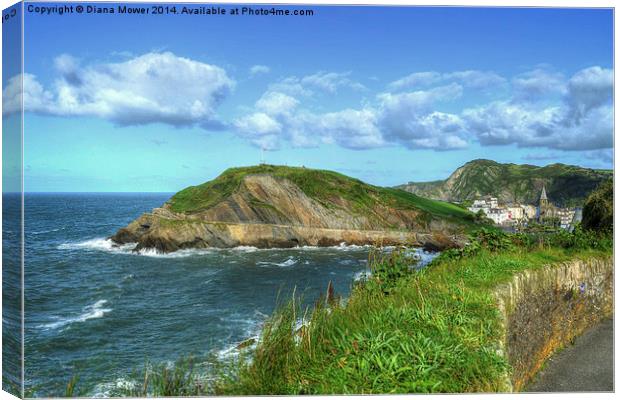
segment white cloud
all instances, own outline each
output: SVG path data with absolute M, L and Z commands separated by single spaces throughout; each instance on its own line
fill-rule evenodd
M 500 85 L 506 82 L 506 79 L 494 72 L 488 71 L 467 70 L 465 71 L 460 71 L 444 74 L 443 77 L 445 81 L 455 80 L 467 88 L 482 89 Z
M 331 94 L 336 93 L 339 88 L 345 87 L 356 90 L 362 90 L 366 88 L 363 85 L 350 79 L 350 73 L 320 72 L 303 77 L 299 82 L 303 85 L 310 86 L 324 91 Z
M 275 92 L 279 92 L 287 94 L 293 96 L 310 96 L 314 93 L 302 85 L 299 78 L 295 77 L 288 77 L 269 85 L 269 90 Z
M 29 111 L 40 112 L 46 112 L 49 106 L 53 101 L 53 94 L 45 90 L 41 84 L 37 81 L 34 75 L 26 73 L 17 75 L 9 79 L 2 93 L 3 105 L 3 115 L 7 115 L 20 112 L 22 108 L 22 95 L 24 104 L 26 104 Z
M 548 106 L 541 106 L 519 96 L 509 100 L 496 102 L 475 108 L 464 110 L 462 114 L 470 131 L 475 134 L 482 145 L 496 145 L 515 144 L 521 147 L 544 147 L 552 149 L 578 151 L 611 148 L 613 144 L 613 106 L 611 101 L 613 88 L 613 72 L 596 66 L 579 71 L 567 82 L 560 82 L 558 75 L 553 87 L 566 87 L 563 100 Z M 544 87 L 543 79 L 534 79 L 526 85 L 531 93 L 542 95 L 551 89 L 542 89 L 539 83 Z
M 339 95 L 344 90 L 361 90 L 365 87 L 351 79 L 351 73 L 321 72 L 300 77 L 288 77 L 271 83 L 250 111 L 226 124 L 217 118 L 217 108 L 236 85 L 222 68 L 166 53 L 150 53 L 120 62 L 86 66 L 69 55 L 60 55 L 54 63 L 57 78 L 45 87 L 31 73 L 10 78 L 3 90 L 4 114 L 19 112 L 21 105 L 22 83 L 26 111 L 49 115 L 98 117 L 122 125 L 135 125 L 159 122 L 175 126 L 201 126 L 207 129 L 229 128 L 255 145 L 270 150 L 279 149 L 284 142 L 296 147 L 313 147 L 325 142 L 359 150 L 399 144 L 410 149 L 449 150 L 463 148 L 474 140 L 483 145 L 512 145 L 561 151 L 589 151 L 593 154 L 613 147 L 613 71 L 597 66 L 584 69 L 568 78 L 546 66 L 515 76 L 497 93 L 506 97 L 492 102 L 462 109 L 456 101 L 462 99 L 469 88 L 482 89 L 504 84 L 508 81 L 496 73 L 472 70 L 441 73 L 431 71 L 412 74 L 387 85 L 392 90 L 364 98 L 359 106 L 345 106 L 340 109 L 324 111 L 333 101 L 321 102 Z M 257 68 L 255 73 L 264 73 L 265 69 Z
M 538 100 L 554 94 L 566 94 L 566 82 L 563 74 L 545 69 L 536 69 L 516 76 L 512 80 L 512 84 L 514 88 L 516 98 L 526 100 Z
M 464 136 L 464 125 L 460 117 L 457 115 L 440 112 L 434 112 L 418 114 L 413 112 L 409 114 L 405 113 L 392 114 L 389 110 L 382 115 L 382 126 L 385 138 L 389 141 L 400 143 L 411 149 L 426 149 L 447 150 L 467 147 L 467 141 L 461 136 Z
M 318 129 L 326 136 L 326 140 L 335 142 L 343 147 L 353 149 L 366 149 L 384 146 L 386 143 L 378 126 L 378 116 L 376 111 L 372 109 L 364 109 L 360 110 L 346 109 L 338 112 L 328 113 L 321 115 L 317 118 L 319 123 Z
M 613 91 L 613 71 L 609 69 L 605 69 L 595 66 L 578 71 L 568 82 L 569 102 L 571 109 L 571 120 L 578 122 L 581 118 L 585 117 L 589 111 L 603 105 L 611 102 Z
M 265 146 L 265 140 L 273 148 L 279 148 L 279 142 L 286 141 L 296 147 L 316 146 L 320 143 L 333 143 L 346 148 L 359 150 L 379 147 L 399 143 L 411 148 L 421 148 L 443 150 L 467 147 L 467 141 L 463 139 L 462 120 L 456 115 L 433 111 L 433 104 L 440 102 L 453 100 L 461 96 L 463 88 L 455 83 L 423 91 L 396 94 L 382 93 L 377 98 L 377 104 L 359 109 L 349 108 L 334 112 L 316 113 L 300 108 L 298 100 L 288 95 L 279 92 L 267 91 L 255 104 L 256 112 L 236 120 L 234 125 L 241 136 L 252 138 L 252 143 L 258 146 Z
M 280 134 L 282 130 L 282 124 L 272 117 L 262 112 L 257 112 L 235 120 L 233 124 L 239 134 L 243 137 L 250 140 L 253 144 L 266 150 L 277 150 L 280 146 Z
M 139 125 L 159 122 L 179 126 L 199 124 L 203 126 L 217 126 L 216 109 L 234 87 L 235 83 L 222 68 L 167 53 L 150 53 L 119 63 L 102 64 L 81 68 L 77 60 L 67 55 L 62 55 L 55 60 L 55 67 L 60 75 L 55 81 L 51 89 L 44 89 L 35 76 L 26 74 L 24 81 L 24 102 L 26 111 L 61 116 L 88 116 L 106 119 L 120 125 Z
M 289 114 L 296 108 L 299 103 L 299 101 L 293 97 L 280 92 L 268 91 L 255 103 L 255 107 L 259 110 L 272 115 Z
M 255 65 L 251 67 L 249 71 L 251 76 L 254 76 L 262 74 L 268 74 L 271 70 L 268 66 L 262 65 Z
M 282 128 L 281 124 L 273 118 L 265 113 L 257 112 L 241 118 L 235 121 L 234 126 L 246 136 L 251 137 L 267 135 L 280 133 Z
M 378 95 L 383 107 L 389 109 L 391 114 L 398 113 L 405 113 L 410 114 L 415 113 L 419 113 L 423 110 L 428 110 L 437 102 L 454 100 L 462 96 L 463 90 L 462 86 L 453 83 L 449 85 L 436 87 L 428 90 L 420 90 L 412 92 L 400 93 L 382 93 Z
M 360 83 L 355 81 L 350 78 L 350 72 L 341 73 L 320 71 L 320 72 L 302 77 L 292 76 L 284 78 L 270 85 L 269 88 L 272 91 L 285 93 L 294 96 L 312 96 L 317 91 L 321 93 L 336 94 L 340 89 L 345 88 L 357 91 L 361 91 L 367 88 Z
M 481 89 L 502 84 L 507 80 L 493 71 L 487 71 L 467 70 L 465 71 L 459 71 L 448 73 L 441 73 L 434 71 L 416 72 L 392 82 L 387 85 L 390 90 L 397 91 L 415 87 L 426 87 L 437 84 L 453 82 L 469 88 Z
M 561 109 L 557 107 L 541 108 L 526 104 L 520 104 L 508 101 L 497 101 L 481 107 L 463 110 L 462 115 L 467 124 L 469 130 L 475 133 L 482 145 L 503 145 L 516 143 L 524 147 L 543 146 L 549 141 L 549 136 L 553 134 L 554 128 L 562 118 Z
M 462 148 L 467 146 L 466 140 L 462 138 L 464 134 L 464 124 L 458 115 L 435 111 L 434 108 L 438 102 L 449 101 L 459 98 L 462 94 L 462 86 L 453 83 L 449 85 L 434 88 L 429 90 L 404 93 L 385 93 L 380 95 L 380 123 L 384 136 L 387 141 L 400 143 L 411 149 L 421 148 L 442 150 Z
M 413 73 L 407 76 L 392 82 L 387 86 L 393 90 L 400 90 L 406 88 L 417 86 L 426 86 L 430 85 L 435 84 L 441 81 L 442 77 L 440 73 L 432 71 L 428 71 L 426 72 L 419 72 Z

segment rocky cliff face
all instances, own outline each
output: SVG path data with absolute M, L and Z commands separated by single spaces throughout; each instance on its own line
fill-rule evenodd
M 589 193 L 595 189 L 600 183 L 611 176 L 611 171 L 596 170 L 561 164 L 554 164 L 543 167 L 539 167 L 531 165 L 503 164 L 488 160 L 474 160 L 460 167 L 445 180 L 440 181 L 416 183 L 412 182 L 398 187 L 421 196 L 433 199 L 448 201 L 462 201 L 473 200 L 485 195 L 491 195 L 496 197 L 502 202 L 510 202 L 532 204 L 537 203 L 544 184 L 550 199 L 558 206 L 573 206 L 582 204 Z
M 463 232 L 463 222 L 459 223 L 462 211 L 455 211 L 453 218 L 440 218 L 421 207 L 416 207 L 416 197 L 405 198 L 391 197 L 390 192 L 358 182 L 343 181 L 355 186 L 352 190 L 360 194 L 354 197 L 346 190 L 339 195 L 339 187 L 324 192 L 315 190 L 311 196 L 279 170 L 277 174 L 252 171 L 236 180 L 233 188 L 224 195 L 211 193 L 219 187 L 229 187 L 226 173 L 219 178 L 222 182 L 208 183 L 210 192 L 188 187 L 188 193 L 199 193 L 195 201 L 203 201 L 206 195 L 218 200 L 202 208 L 195 208 L 184 193 L 182 205 L 190 211 L 179 211 L 179 204 L 175 197 L 161 207 L 144 214 L 110 238 L 117 244 L 136 243 L 136 250 L 152 248 L 162 252 L 169 252 L 185 248 L 232 247 L 244 245 L 265 248 L 271 247 L 318 246 L 336 245 L 340 243 L 355 244 L 401 244 L 424 245 L 436 249 L 457 245 L 461 238 L 459 234 Z M 328 186 L 337 183 L 328 175 L 318 184 Z M 235 171 L 235 180 L 239 174 Z

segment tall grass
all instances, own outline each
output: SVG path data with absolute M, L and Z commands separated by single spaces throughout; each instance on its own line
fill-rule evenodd
M 409 267 L 411 262 L 405 251 L 396 251 L 390 255 L 374 257 L 372 263 L 373 275 L 355 286 L 346 303 L 319 301 L 315 309 L 307 316 L 309 322 L 300 329 L 295 330 L 301 311 L 297 302 L 292 301 L 275 313 L 267 326 L 251 360 L 240 360 L 233 375 L 223 378 L 216 387 L 216 394 L 294 394 L 369 393 L 491 392 L 504 390 L 509 365 L 499 351 L 500 319 L 492 292 L 497 285 L 510 279 L 515 273 L 576 257 L 607 256 L 610 249 L 570 248 L 536 242 L 522 244 L 523 237 L 509 237 L 491 230 L 478 235 L 476 251 L 440 258 L 425 270 L 419 271 Z

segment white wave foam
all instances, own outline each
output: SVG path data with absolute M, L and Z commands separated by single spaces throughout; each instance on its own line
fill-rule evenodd
M 142 249 L 137 252 L 132 252 L 132 254 L 137 255 L 149 257 L 160 258 L 182 258 L 186 257 L 207 255 L 212 253 L 212 250 L 204 249 L 184 249 L 173 252 L 168 253 L 164 253 L 160 252 L 152 248 L 147 249 Z
M 129 391 L 136 388 L 138 384 L 138 382 L 134 380 L 123 377 L 121 377 L 112 382 L 108 382 L 97 384 L 93 391 L 91 395 L 94 398 L 108 398 L 117 394 L 118 390 L 122 393 Z
M 356 273 L 353 275 L 353 279 L 355 282 L 368 279 L 371 275 L 372 275 L 370 271 L 366 270 L 362 271 L 360 271 Z
M 49 230 L 35 231 L 29 232 L 30 234 L 37 235 L 45 234 L 50 233 L 57 232 L 66 228 L 62 227 L 60 228 L 58 228 Z
M 159 258 L 177 258 L 208 255 L 217 252 L 231 252 L 250 253 L 259 252 L 306 251 L 334 250 L 341 251 L 349 251 L 364 250 L 374 247 L 371 245 L 348 245 L 343 242 L 336 246 L 318 247 L 320 246 L 301 246 L 290 248 L 271 248 L 261 249 L 251 246 L 239 246 L 231 248 L 184 249 L 168 253 L 164 253 L 152 248 L 148 249 L 142 249 L 136 252 L 133 251 L 137 243 L 128 243 L 119 245 L 107 238 L 95 238 L 84 241 L 59 244 L 58 249 L 63 250 L 90 250 L 101 251 L 119 254 L 135 255 Z M 283 263 L 273 264 L 280 266 L 290 266 L 295 264 L 289 259 Z M 384 250 L 391 251 L 392 247 L 384 247 Z
M 44 324 L 39 326 L 40 328 L 49 329 L 55 329 L 63 327 L 73 323 L 79 322 L 83 322 L 91 319 L 95 319 L 103 317 L 107 313 L 111 312 L 113 310 L 110 308 L 104 308 L 104 305 L 107 304 L 107 300 L 103 299 L 104 300 L 99 300 L 93 304 L 88 306 L 83 309 L 84 312 L 80 315 L 76 317 L 65 318 L 61 318 L 57 321 L 50 323 Z
M 262 252 L 282 252 L 301 251 L 299 250 L 308 251 L 333 250 L 346 251 L 350 251 L 367 249 L 373 247 L 372 245 L 347 245 L 344 241 L 338 245 L 332 246 L 299 246 L 288 248 L 259 248 L 252 246 L 240 246 L 229 248 L 212 248 L 213 251 L 227 251 L 247 253 Z
M 133 251 L 137 243 L 128 243 L 120 245 L 114 243 L 111 239 L 105 238 L 94 238 L 86 241 L 60 244 L 57 249 L 64 250 L 91 250 L 122 254 L 161 258 L 178 258 L 211 254 L 213 249 L 184 249 L 169 253 L 164 253 L 160 252 L 155 249 L 142 249 L 136 252 Z
M 279 262 L 275 262 L 261 261 L 257 262 L 257 265 L 267 265 L 271 266 L 288 267 L 293 266 L 297 264 L 299 260 L 294 258 L 295 257 L 289 256 L 285 261 L 278 263 Z
M 295 247 L 292 249 L 309 250 L 323 250 L 328 249 L 328 250 L 351 251 L 368 249 L 374 247 L 371 245 L 347 245 L 344 241 L 338 245 L 332 246 L 301 246 Z
M 135 247 L 136 243 L 131 243 L 120 245 L 115 244 L 112 240 L 105 238 L 95 238 L 80 242 L 68 243 L 60 244 L 57 249 L 64 250 L 79 250 L 83 249 L 88 250 L 94 250 L 111 252 L 118 253 L 131 253 L 131 250 Z
M 252 246 L 238 246 L 233 248 L 227 249 L 228 250 L 243 252 L 247 253 L 251 252 L 255 252 L 259 250 L 261 250 L 256 247 Z M 263 250 L 267 250 L 269 249 L 261 249 Z
M 244 326 L 243 340 L 229 345 L 220 350 L 215 350 L 214 352 L 218 359 L 225 360 L 236 359 L 242 350 L 252 350 L 259 344 L 263 323 L 270 317 L 258 310 L 254 310 L 252 317 L 244 317 L 237 315 L 233 315 L 226 318 L 226 322 L 229 322 L 233 326 Z M 249 340 L 251 343 L 247 344 Z

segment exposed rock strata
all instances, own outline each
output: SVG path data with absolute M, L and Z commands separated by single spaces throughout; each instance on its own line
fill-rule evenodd
M 310 197 L 291 181 L 266 174 L 246 175 L 232 195 L 205 210 L 189 213 L 174 212 L 169 203 L 144 214 L 111 237 L 116 244 L 136 243 L 136 250 L 153 248 L 161 252 L 170 252 L 187 248 L 254 246 L 260 248 L 287 248 L 299 246 L 330 246 L 342 243 L 359 245 L 368 244 L 381 244 L 386 245 L 407 244 L 439 250 L 460 245 L 463 239 L 460 226 L 437 219 L 430 219 L 419 210 L 394 208 L 379 202 L 370 209 L 360 210 L 356 205 L 341 197 L 331 198 L 328 204 Z

